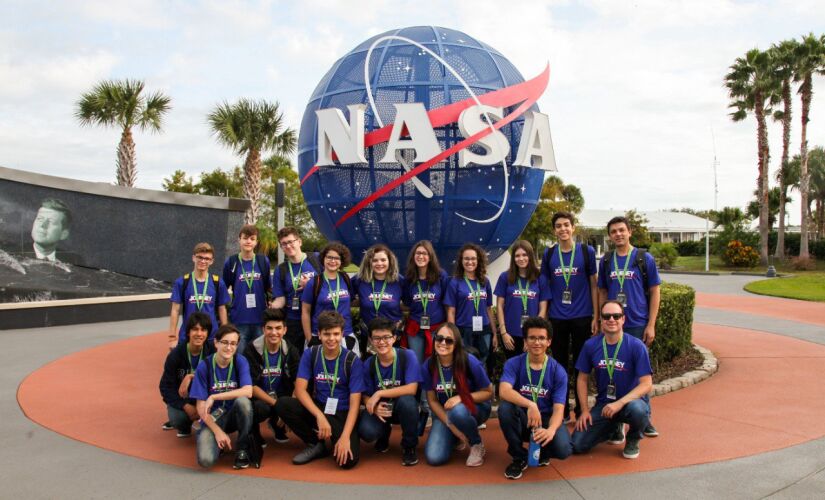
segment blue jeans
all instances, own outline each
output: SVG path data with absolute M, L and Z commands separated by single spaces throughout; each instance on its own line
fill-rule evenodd
M 262 335 L 262 329 L 260 324 L 239 324 L 234 326 L 236 326 L 239 332 L 239 344 L 236 352 L 243 353 L 247 343 L 250 343 L 260 336 Z
M 234 400 L 233 407 L 218 418 L 217 425 L 228 434 L 237 430 L 238 434 L 234 448 L 238 451 L 247 451 L 249 446 L 248 438 L 251 430 L 253 419 L 253 408 L 251 400 L 245 397 L 241 397 Z M 208 468 L 214 465 L 218 460 L 220 453 L 215 436 L 211 429 L 203 424 L 197 436 L 197 462 L 201 467 Z
M 477 411 L 474 417 L 464 405 L 460 403 L 451 409 L 446 411 L 449 422 L 454 425 L 467 437 L 470 445 L 481 444 L 481 437 L 478 430 L 478 426 L 489 418 L 491 410 L 491 402 L 476 403 Z M 432 426 L 425 447 L 425 457 L 430 466 L 442 465 L 448 461 L 457 441 L 456 437 L 445 423 L 434 416 Z
M 636 327 L 627 327 L 623 328 L 624 333 L 628 334 L 638 339 L 643 341 L 645 326 L 640 326 Z M 650 404 L 649 399 L 649 395 L 645 395 L 642 399 L 648 403 L 648 406 Z M 652 406 L 649 409 L 649 418 L 652 414 Z
M 425 350 L 426 336 L 423 331 L 419 331 L 415 336 L 407 336 L 407 340 L 408 348 L 414 352 L 420 365 L 422 362 L 423 364 Z
M 515 405 L 509 402 L 503 401 L 500 405 L 498 411 L 500 426 L 508 446 L 507 451 L 514 460 L 522 460 L 526 462 L 528 458 L 528 452 L 522 444 L 530 440 L 530 430 L 527 426 L 527 409 Z M 561 425 L 557 430 L 551 442 L 541 448 L 541 458 L 553 458 L 564 460 L 573 452 L 569 433 L 565 425 Z M 542 414 L 542 426 L 546 428 L 552 414 Z
M 642 399 L 637 399 L 625 405 L 620 412 L 611 419 L 602 416 L 602 410 L 605 405 L 604 403 L 598 403 L 591 409 L 592 423 L 585 431 L 575 430 L 572 436 L 573 451 L 578 454 L 587 452 L 600 443 L 608 440 L 618 424 L 627 422 L 630 426 L 627 436 L 628 439 L 642 439 L 642 432 L 649 422 L 649 404 Z
M 186 412 L 180 409 L 175 408 L 167 404 L 167 411 L 168 419 L 172 426 L 180 432 L 187 433 L 191 431 L 192 421 Z
M 473 331 L 472 327 L 460 327 L 463 343 L 465 348 L 472 347 L 478 351 L 478 357 L 482 364 L 486 366 L 487 358 L 490 352 L 492 336 L 492 328 L 488 325 L 483 327 L 483 331 Z
M 406 395 L 395 399 L 392 417 L 383 423 L 375 414 L 371 415 L 366 411 L 362 412 L 358 425 L 358 433 L 364 442 L 371 443 L 381 438 L 389 439 L 392 429 L 392 423 L 400 423 L 402 433 L 401 446 L 405 449 L 418 447 L 418 431 L 419 410 L 418 403 L 414 396 Z

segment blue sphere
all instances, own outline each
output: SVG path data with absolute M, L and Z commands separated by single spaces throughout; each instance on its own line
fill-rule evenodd
M 330 240 L 339 240 L 350 248 L 356 262 L 370 245 L 381 242 L 393 249 L 403 267 L 413 243 L 426 238 L 433 243 L 442 265 L 450 272 L 459 248 L 468 241 L 484 247 L 492 261 L 504 252 L 523 230 L 536 207 L 544 177 L 544 170 L 510 165 L 518 150 L 524 119 L 523 115 L 500 129 L 510 143 L 510 152 L 506 158 L 509 180 L 506 203 L 499 217 L 484 224 L 466 219 L 486 220 L 499 212 L 504 196 L 504 165 L 483 166 L 471 164 L 460 169 L 456 153 L 417 176 L 432 192 L 432 197 L 425 197 L 410 180 L 405 182 L 336 226 L 342 216 L 369 195 L 405 173 L 404 165 L 377 163 L 386 151 L 387 142 L 368 147 L 365 152 L 367 163 L 321 167 L 304 181 L 302 190 L 311 215 L 325 237 Z M 298 148 L 299 178 L 304 179 L 317 162 L 317 109 L 338 108 L 349 121 L 348 104 L 366 104 L 365 134 L 381 127 L 370 105 L 364 78 L 364 65 L 368 50 L 378 38 L 394 35 L 417 42 L 442 58 L 459 74 L 477 96 L 523 82 L 521 73 L 495 49 L 461 32 L 440 27 L 418 26 L 389 31 L 365 41 L 335 63 L 315 89 L 303 115 Z M 472 97 L 463 84 L 429 53 L 406 41 L 392 39 L 377 43 L 370 57 L 370 87 L 380 120 L 385 126 L 394 123 L 396 103 L 422 103 L 428 111 Z M 434 129 L 442 151 L 463 140 L 456 123 Z M 515 105 L 504 110 L 505 117 L 515 109 Z M 478 146 L 471 146 L 470 151 L 483 152 Z M 539 111 L 534 104 L 529 110 Z

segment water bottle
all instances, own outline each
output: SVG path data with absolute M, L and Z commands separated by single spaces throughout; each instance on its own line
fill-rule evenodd
M 528 452 L 528 466 L 533 467 L 537 467 L 539 464 L 541 449 L 540 444 L 535 440 L 534 436 L 534 432 L 530 432 L 530 438 Z

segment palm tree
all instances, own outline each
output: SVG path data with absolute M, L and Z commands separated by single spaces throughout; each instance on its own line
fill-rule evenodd
M 775 111 L 773 115 L 774 120 L 782 123 L 783 137 L 783 148 L 780 168 L 776 175 L 776 179 L 779 183 L 779 219 L 775 257 L 779 259 L 784 259 L 785 253 L 785 210 L 787 203 L 786 171 L 788 167 L 791 129 L 792 109 L 791 81 L 793 77 L 795 59 L 794 54 L 798 44 L 795 40 L 786 40 L 771 47 L 770 51 L 773 52 L 773 60 L 776 77 L 781 80 L 781 97 L 784 109 Z
M 711 212 L 710 218 L 714 223 L 714 227 L 717 228 L 721 226 L 728 232 L 734 232 L 743 230 L 748 221 L 747 215 L 738 207 L 725 206 L 720 210 Z
M 758 169 L 757 188 L 760 207 L 759 225 L 760 231 L 760 257 L 763 263 L 767 263 L 768 252 L 769 220 L 768 214 L 769 202 L 768 175 L 769 149 L 766 116 L 772 113 L 771 106 L 777 103 L 779 98 L 779 89 L 778 80 L 772 70 L 772 54 L 768 51 L 763 52 L 753 48 L 743 57 L 738 57 L 725 78 L 725 82 L 731 101 L 729 108 L 735 109 L 730 115 L 733 121 L 743 121 L 751 111 L 757 122 Z
M 132 128 L 137 127 L 143 130 L 148 129 L 153 132 L 160 132 L 163 115 L 170 110 L 170 98 L 158 91 L 148 96 L 142 95 L 145 85 L 143 81 L 126 79 L 128 80 L 109 80 L 101 82 L 89 92 L 82 95 L 77 104 L 75 115 L 82 125 L 119 126 L 122 130 L 121 138 L 117 149 L 117 185 L 133 187 L 137 176 L 135 144 L 132 135 Z
M 263 100 L 255 101 L 240 99 L 236 104 L 230 104 L 225 102 L 217 106 L 207 117 L 218 142 L 234 150 L 237 154 L 246 156 L 243 170 L 244 174 L 244 196 L 251 201 L 245 217 L 247 223 L 253 224 L 258 220 L 261 189 L 261 169 L 262 165 L 261 154 L 265 151 L 271 151 L 277 154 L 286 155 L 291 154 L 296 148 L 296 133 L 290 128 L 285 128 L 282 115 L 277 102 L 273 104 Z
M 818 239 L 821 239 L 825 233 L 825 149 L 819 146 L 812 149 L 809 154 L 809 163 L 810 187 L 807 211 L 811 217 L 810 206 L 811 199 L 815 201 L 816 209 L 815 208 L 816 234 Z

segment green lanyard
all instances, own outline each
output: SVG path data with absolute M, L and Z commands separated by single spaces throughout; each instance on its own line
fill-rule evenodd
M 207 292 L 209 278 L 208 274 L 206 280 L 204 283 L 202 294 L 198 294 L 196 284 L 196 280 L 193 274 L 192 279 L 192 285 L 196 306 L 199 311 L 201 311 L 204 305 L 206 292 Z
M 602 341 L 604 357 L 609 378 L 611 384 L 612 383 L 615 364 L 623 340 L 623 336 L 621 336 L 617 345 L 612 359 L 609 359 L 605 337 L 603 337 Z
M 619 283 L 620 288 L 620 292 L 623 291 L 623 283 L 624 283 L 628 265 L 632 258 L 633 247 L 631 246 L 630 250 L 626 258 L 623 269 L 620 275 L 618 272 L 618 267 L 616 253 L 614 250 L 613 257 L 613 261 L 614 269 L 617 273 L 617 279 Z M 572 266 L 572 260 L 571 263 Z
M 323 275 L 326 283 L 330 292 L 332 302 L 335 310 L 337 311 L 340 298 L 339 296 L 340 288 L 340 275 L 336 274 L 336 289 L 334 294 L 330 283 L 325 273 Z
M 528 304 L 529 280 L 526 286 L 522 287 L 520 276 L 517 281 L 519 292 L 520 290 L 520 295 L 523 307 L 523 313 L 526 315 L 528 312 Z
M 525 363 L 528 382 L 530 386 L 531 396 L 535 404 L 538 400 L 538 394 L 542 386 L 545 375 L 546 370 L 548 363 L 548 358 L 545 354 L 545 358 L 538 383 L 538 385 L 534 387 L 532 383 L 531 376 L 531 369 L 529 363 L 529 356 L 525 354 Z
M 329 397 L 334 397 L 334 392 L 337 381 L 338 370 L 340 357 L 343 349 L 339 347 L 339 352 L 336 358 L 335 366 L 334 371 L 332 382 L 330 382 L 329 374 L 326 367 L 326 359 L 321 352 L 321 362 L 325 377 L 330 388 Z
M 294 273 L 291 262 L 288 262 L 288 266 L 290 273 L 294 291 L 297 291 L 299 283 L 300 283 L 301 273 L 306 256 L 305 253 L 302 258 L 301 262 L 299 266 L 299 272 L 297 278 Z
M 383 378 L 380 373 L 379 366 L 379 361 L 377 353 L 375 356 L 375 370 L 378 382 L 382 390 L 386 390 L 386 386 Z M 392 376 L 393 384 L 396 380 L 396 372 L 398 355 L 396 350 L 394 348 L 393 351 Z
M 230 362 L 227 373 L 227 378 L 226 378 L 224 390 L 229 387 L 229 383 L 231 380 L 232 371 L 234 366 L 234 356 Z M 215 359 L 217 355 L 213 355 L 212 360 L 212 366 L 213 380 L 214 386 L 218 386 L 219 381 L 217 377 L 216 370 L 216 363 Z
M 387 281 L 385 279 L 382 287 L 380 295 L 376 298 L 375 293 L 375 281 L 373 280 L 371 281 L 372 293 L 372 300 L 376 314 L 381 306 L 383 295 L 387 285 Z
M 480 298 L 481 289 L 481 285 L 479 281 L 478 288 L 474 290 L 465 274 L 464 279 L 469 289 L 472 294 L 475 311 L 476 315 L 480 314 L 479 313 L 479 309 L 481 297 Z
M 426 315 L 427 313 L 427 309 L 429 298 L 425 297 L 424 293 L 421 288 L 420 284 L 421 280 L 420 279 L 417 281 L 417 285 L 422 306 L 423 310 L 423 314 Z M 429 294 L 429 284 L 428 282 L 427 294 Z
M 190 368 L 189 373 L 194 373 L 196 367 L 192 367 L 192 360 L 191 362 L 192 357 L 190 349 L 188 342 L 186 345 L 187 353 L 187 358 Z M 203 350 L 204 352 L 203 346 L 199 355 L 198 362 L 199 363 L 203 358 Z
M 565 266 L 562 253 L 560 244 L 557 245 L 560 264 L 561 265 L 563 278 L 565 282 L 566 289 L 569 289 L 569 283 L 572 273 L 572 267 L 574 262 L 576 250 L 576 245 L 574 242 L 569 266 Z
M 269 351 L 264 344 L 263 352 L 264 350 L 265 370 L 267 373 L 267 377 L 268 385 L 271 392 L 272 389 L 273 378 L 270 373 Z M 276 366 L 276 370 L 280 373 L 281 369 L 282 359 L 280 348 L 277 353 L 278 355 L 278 360 Z
M 238 256 L 242 274 L 243 279 L 246 283 L 250 292 L 252 292 L 254 281 L 254 272 L 256 261 L 256 257 L 253 253 L 252 266 L 250 272 L 247 279 L 247 274 L 244 268 L 243 264 L 243 260 L 239 252 Z
M 449 390 L 447 387 L 440 362 L 439 363 L 436 359 L 436 363 L 438 363 L 439 375 L 442 386 L 448 398 L 451 398 L 453 395 L 452 378 L 451 383 Z

